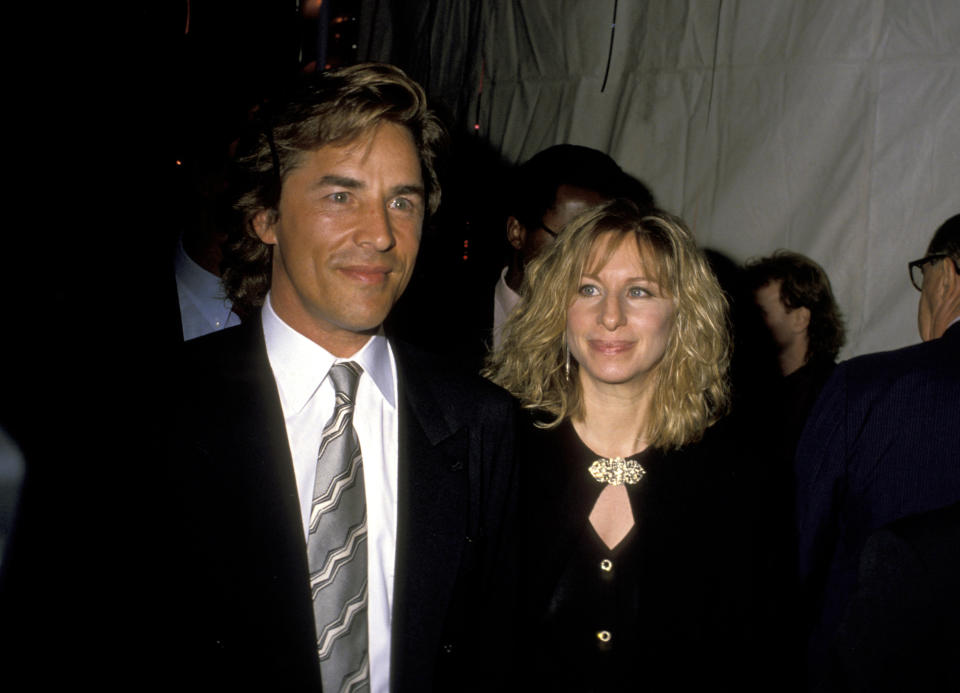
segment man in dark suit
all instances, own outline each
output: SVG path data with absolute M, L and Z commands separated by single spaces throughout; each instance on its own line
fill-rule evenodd
M 511 600 L 511 519 L 514 507 L 513 406 L 507 394 L 487 382 L 449 370 L 414 349 L 386 337 L 381 324 L 410 280 L 425 215 L 436 210 L 440 194 L 433 163 L 443 133 L 419 86 L 394 67 L 367 64 L 327 73 L 271 114 L 238 161 L 246 178 L 238 192 L 244 232 L 226 262 L 224 284 L 244 324 L 185 344 L 176 386 L 179 400 L 167 457 L 179 504 L 169 542 L 177 556 L 169 569 L 180 627 L 169 647 L 196 683 L 215 689 L 412 691 L 485 689 L 496 684 L 508 660 Z
M 796 457 L 799 569 L 811 616 L 808 656 L 810 683 L 818 686 L 827 666 L 828 652 L 842 615 L 856 586 L 858 561 L 866 539 L 873 532 L 899 518 L 932 510 L 960 501 L 960 306 L 960 214 L 946 221 L 936 232 L 924 257 L 910 264 L 911 280 L 921 292 L 918 314 L 919 331 L 924 343 L 898 350 L 862 356 L 840 364 L 824 388 L 801 438 Z

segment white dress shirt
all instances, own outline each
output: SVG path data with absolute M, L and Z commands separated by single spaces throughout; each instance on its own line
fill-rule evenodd
M 239 318 L 231 309 L 231 303 L 225 296 L 219 277 L 197 264 L 185 251 L 181 240 L 178 244 L 174 261 L 174 267 L 184 341 L 232 326 L 240 324 Z
M 498 349 L 502 341 L 502 331 L 503 325 L 515 308 L 520 299 L 520 295 L 508 286 L 505 279 L 509 267 L 504 267 L 501 273 L 500 279 L 495 286 L 494 297 L 493 345 L 494 349 Z
M 278 387 L 297 484 L 304 533 L 307 537 L 318 453 L 323 428 L 333 414 L 335 393 L 327 372 L 335 362 L 354 361 L 363 368 L 357 391 L 353 419 L 361 449 L 367 510 L 368 546 L 368 624 L 370 683 L 372 693 L 385 693 L 389 690 L 392 604 L 395 561 L 398 455 L 397 377 L 394 357 L 387 339 L 381 334 L 371 337 L 361 350 L 348 359 L 339 359 L 285 323 L 273 310 L 268 293 L 262 312 L 262 322 L 268 358 Z

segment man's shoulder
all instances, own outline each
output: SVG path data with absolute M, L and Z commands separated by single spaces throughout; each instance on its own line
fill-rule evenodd
M 218 358 L 223 355 L 241 353 L 249 348 L 255 338 L 259 333 L 259 329 L 248 322 L 200 336 L 184 342 L 180 354 L 182 359 L 188 361 L 200 361 L 212 358 Z
M 174 409 L 188 411 L 198 408 L 225 407 L 254 407 L 253 399 L 274 391 L 275 385 L 259 325 L 244 324 L 190 340 L 182 345 L 174 362 L 171 377 L 166 385 L 175 404 Z
M 807 424 L 802 442 L 798 450 L 798 460 L 810 441 L 815 447 L 828 430 L 855 432 L 861 442 L 872 440 L 877 446 L 895 438 L 902 443 L 909 439 L 914 447 L 913 453 L 920 454 L 907 432 L 935 431 L 947 441 L 955 441 L 956 402 L 960 400 L 960 359 L 956 359 L 956 340 L 952 343 L 942 338 L 894 350 L 863 355 L 840 363 L 827 383 Z
M 242 324 L 195 338 L 183 343 L 177 354 L 176 366 L 179 372 L 190 377 L 199 371 L 210 377 L 220 374 L 226 375 L 235 372 L 243 372 L 266 360 L 266 352 L 259 324 L 247 323 Z
M 907 381 L 919 379 L 957 379 L 960 375 L 960 359 L 956 359 L 960 332 L 960 325 L 957 325 L 941 338 L 892 350 L 862 355 L 843 362 L 838 366 L 834 378 L 843 377 L 849 385 L 857 386 L 876 382 L 886 387 L 897 381 Z
M 512 406 L 513 399 L 506 391 L 475 373 L 449 357 L 432 353 L 412 344 L 398 340 L 390 339 L 398 365 L 398 374 L 401 387 L 412 391 L 414 397 L 426 396 L 445 407 L 476 409 L 480 408 Z

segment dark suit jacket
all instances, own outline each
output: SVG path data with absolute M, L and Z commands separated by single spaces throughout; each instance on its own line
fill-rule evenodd
M 172 584 L 178 585 L 171 646 L 174 658 L 199 672 L 201 682 L 216 689 L 261 687 L 265 690 L 320 690 L 305 544 L 293 471 L 281 408 L 257 316 L 242 326 L 186 343 L 180 371 L 186 392 L 171 427 L 168 468 L 179 500 L 174 527 Z M 513 403 L 505 393 L 486 382 L 440 369 L 436 359 L 394 342 L 399 388 L 399 453 L 397 546 L 392 629 L 392 691 L 468 690 L 490 686 L 501 670 L 489 662 L 504 661 L 502 627 L 511 612 L 512 528 L 516 489 L 513 461 Z
M 857 590 L 848 605 L 832 648 L 831 690 L 870 693 L 912 691 L 960 691 L 960 599 L 960 508 L 959 504 L 900 519 L 871 534 L 860 556 Z
M 799 538 L 798 568 L 809 599 L 809 610 L 812 616 L 809 666 L 814 680 L 823 673 L 826 650 L 856 583 L 858 557 L 867 537 L 877 529 L 901 517 L 928 511 L 960 501 L 960 324 L 956 324 L 938 339 L 898 350 L 862 356 L 840 364 L 824 388 L 800 440 L 796 457 L 797 515 Z

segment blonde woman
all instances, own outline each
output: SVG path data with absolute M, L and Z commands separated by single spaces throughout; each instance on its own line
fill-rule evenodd
M 527 272 L 519 306 L 505 326 L 503 346 L 489 357 L 484 374 L 520 399 L 531 419 L 520 450 L 522 468 L 525 646 L 521 676 L 544 690 L 686 690 L 689 683 L 721 690 L 731 678 L 731 648 L 742 642 L 744 573 L 749 557 L 738 535 L 735 479 L 737 444 L 717 422 L 728 407 L 727 369 L 730 350 L 725 296 L 682 221 L 661 211 L 642 213 L 631 203 L 620 199 L 576 217 Z

